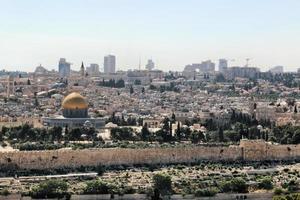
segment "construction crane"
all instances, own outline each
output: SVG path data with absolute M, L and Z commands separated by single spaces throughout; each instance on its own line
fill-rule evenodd
M 228 61 L 232 63 L 233 62 L 235 62 L 235 59 L 228 59 Z

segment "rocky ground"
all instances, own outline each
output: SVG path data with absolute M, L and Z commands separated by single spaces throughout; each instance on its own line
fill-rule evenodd
M 164 173 L 170 175 L 172 178 L 172 187 L 175 194 L 192 194 L 195 190 L 214 187 L 218 187 L 220 183 L 235 177 L 240 177 L 244 179 L 249 187 L 249 193 L 262 193 L 271 192 L 274 190 L 262 190 L 257 188 L 257 184 L 258 180 L 264 177 L 272 177 L 274 188 L 280 187 L 286 182 L 292 180 L 299 181 L 300 173 L 300 164 L 298 163 L 281 165 L 280 164 L 272 165 L 256 165 L 226 164 L 226 165 L 205 163 L 194 166 L 175 165 L 156 169 L 146 168 L 130 168 L 122 170 L 112 170 L 106 171 L 100 176 L 93 172 L 77 174 L 46 176 L 13 177 L 1 178 L 0 181 L 0 188 L 4 189 L 7 188 L 10 193 L 25 193 L 29 191 L 32 186 L 37 184 L 44 180 L 51 179 L 63 179 L 67 181 L 69 185 L 69 190 L 74 194 L 81 194 L 88 180 L 100 179 L 108 183 L 114 184 L 118 186 L 128 186 L 134 188 L 137 193 L 146 193 L 147 189 L 151 188 L 153 175 L 159 173 Z

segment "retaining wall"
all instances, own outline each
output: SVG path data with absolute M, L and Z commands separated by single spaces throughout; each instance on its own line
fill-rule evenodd
M 29 169 L 44 169 L 66 167 L 93 166 L 100 164 L 109 166 L 110 165 L 117 165 L 121 164 L 125 165 L 142 164 L 158 164 L 181 163 L 190 163 L 202 160 L 223 161 L 230 161 L 241 160 L 252 161 L 275 160 L 291 160 L 300 159 L 300 145 L 276 145 L 264 142 L 263 140 L 241 140 L 240 145 L 225 147 L 218 146 L 216 147 L 207 147 L 201 146 L 189 147 L 159 148 L 134 149 L 120 148 L 89 149 L 79 150 L 63 150 L 41 151 L 22 151 L 0 152 L 0 165 L 16 165 L 20 168 Z

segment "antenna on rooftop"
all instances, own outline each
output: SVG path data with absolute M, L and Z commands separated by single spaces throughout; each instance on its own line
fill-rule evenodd
M 141 69 L 141 56 L 139 56 L 139 72 Z
M 249 61 L 253 58 L 246 58 L 246 63 L 245 67 L 248 67 L 249 65 Z

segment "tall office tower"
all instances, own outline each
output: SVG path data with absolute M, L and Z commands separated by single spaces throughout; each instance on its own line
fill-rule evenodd
M 215 71 L 215 63 L 214 63 L 210 60 L 206 60 L 208 61 L 203 61 L 201 62 L 199 70 L 202 72 L 211 72 Z
M 215 70 L 215 63 L 214 63 L 210 60 L 206 60 L 208 61 L 204 61 L 200 63 L 194 63 L 190 65 L 186 65 L 184 71 L 190 71 L 192 72 L 197 70 L 197 69 L 201 72 L 205 73 L 210 72 L 214 72 Z
M 70 76 L 70 75 L 71 67 L 70 69 L 71 63 L 65 61 L 67 60 L 64 58 L 60 58 L 58 68 L 60 77 L 66 77 Z
M 108 55 L 104 57 L 104 73 L 115 73 L 116 57 L 113 55 Z
M 227 70 L 228 66 L 228 61 L 225 59 L 219 59 L 219 72 L 223 73 Z
M 153 59 L 149 59 L 147 63 L 145 68 L 150 71 L 154 69 L 155 65 L 155 63 L 151 60 Z
M 86 68 L 86 73 L 87 71 L 88 75 L 92 76 L 96 76 L 99 75 L 99 65 L 94 63 L 90 64 L 90 66 Z
M 80 71 L 81 76 L 84 77 L 85 75 L 85 70 L 83 62 L 82 62 L 81 66 Z
M 282 66 L 274 66 L 276 67 L 272 67 L 269 71 L 270 72 L 273 74 L 282 74 L 284 71 L 284 67 Z

